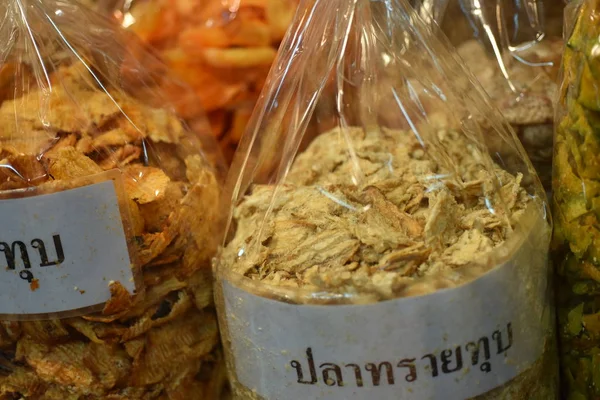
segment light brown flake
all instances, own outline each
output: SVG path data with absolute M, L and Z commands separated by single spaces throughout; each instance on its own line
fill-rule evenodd
M 134 200 L 139 204 L 146 204 L 164 197 L 167 187 L 170 181 L 169 177 L 159 168 L 141 166 L 141 165 L 128 166 L 123 171 L 123 176 L 125 185 L 125 189 L 130 198 Z
M 54 179 L 63 180 L 68 180 L 88 176 L 102 172 L 102 170 L 94 161 L 77 150 L 73 147 L 64 147 L 53 153 L 49 161 L 49 172 Z

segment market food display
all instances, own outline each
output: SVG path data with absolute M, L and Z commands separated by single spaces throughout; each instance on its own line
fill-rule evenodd
M 126 27 L 155 49 L 176 76 L 184 81 L 194 89 L 209 117 L 213 131 L 220 143 L 226 158 L 231 157 L 244 130 L 274 58 L 279 44 L 284 35 L 295 10 L 297 0 L 258 0 L 226 1 L 214 0 L 204 1 L 172 2 L 165 0 L 145 0 L 125 1 L 102 0 L 97 2 L 97 7 L 105 12 L 110 13 Z M 189 104 L 183 103 L 178 111 L 187 118 L 194 118 L 194 112 L 189 110 Z
M 517 138 L 448 46 L 430 31 L 407 2 L 397 1 L 391 10 L 383 2 L 302 1 L 232 165 L 226 190 L 232 201 L 227 235 L 216 260 L 217 285 L 215 289 L 220 325 L 234 397 L 242 399 L 304 398 L 327 399 L 391 398 L 554 399 L 557 394 L 557 369 L 549 282 L 548 253 L 551 225 L 545 214 L 546 202 L 542 188 Z
M 585 0 L 571 5 L 573 12 L 572 30 L 567 39 L 562 68 L 562 78 L 556 125 L 553 189 L 553 212 L 556 223 L 553 242 L 554 257 L 558 270 L 557 285 L 559 328 L 564 393 L 570 399 L 583 399 L 594 398 L 599 395 L 597 370 L 599 357 L 598 350 L 600 330 L 598 324 L 598 251 L 600 237 L 597 230 L 599 205 L 598 200 L 598 172 L 597 161 L 599 145 L 598 136 L 599 96 L 596 88 L 600 79 L 598 74 L 600 62 L 595 50 L 600 27 L 597 16 L 600 9 L 600 2 L 593 0 Z
M 14 292 L 10 301 L 2 300 L 0 323 L 0 399 L 76 400 L 109 399 L 217 399 L 224 385 L 225 378 L 214 306 L 210 265 L 221 223 L 219 200 L 221 190 L 216 168 L 198 136 L 187 128 L 161 96 L 160 89 L 129 81 L 128 71 L 137 70 L 136 79 L 145 78 L 143 65 L 128 53 L 136 44 L 100 17 L 73 3 L 45 2 L 6 3 L 3 7 L 3 26 L 12 28 L 13 35 L 6 39 L 5 56 L 14 62 L 3 66 L 0 141 L 0 193 L 3 223 L 0 263 L 6 266 L 1 295 Z M 18 225 L 7 224 L 9 207 L 22 207 Z M 143 88 L 143 99 L 126 89 L 131 86 Z M 32 201 L 40 207 L 25 209 Z M 100 296 L 87 301 L 92 292 Z

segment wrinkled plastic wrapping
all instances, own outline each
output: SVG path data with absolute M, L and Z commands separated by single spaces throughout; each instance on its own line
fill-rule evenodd
M 144 42 L 154 47 L 160 56 L 176 75 L 192 87 L 207 112 L 213 131 L 219 142 L 226 157 L 231 158 L 249 118 L 279 45 L 293 14 L 297 0 L 195 0 L 183 2 L 174 2 L 167 0 L 100 0 L 97 7 L 111 14 L 123 25 L 141 37 Z M 187 109 L 190 105 L 183 104 L 179 112 L 188 118 L 193 117 L 194 112 Z
M 372 1 L 308 0 L 300 4 L 235 157 L 226 189 L 232 203 L 224 246 L 216 260 L 218 306 L 229 371 L 237 398 L 416 398 L 553 399 L 556 395 L 556 371 L 547 261 L 550 226 L 543 189 L 517 137 L 449 47 L 403 0 Z
M 600 173 L 597 164 L 599 146 L 597 121 L 600 115 L 598 84 L 600 80 L 600 61 L 597 54 L 597 47 L 600 30 L 598 16 L 600 5 L 599 1 L 580 1 L 570 4 L 565 10 L 566 43 L 561 74 L 560 96 L 557 105 L 553 187 L 553 203 L 556 225 L 553 240 L 554 259 L 557 266 L 558 311 L 564 397 L 571 399 L 595 398 L 600 395 L 598 371 L 600 359 L 600 328 L 598 324 L 599 279 L 598 274 L 598 250 L 600 246 L 597 227 L 599 207 L 598 180 Z
M 512 126 L 524 146 L 546 189 L 550 190 L 551 182 L 553 123 L 554 114 L 553 105 L 557 88 L 557 74 L 562 52 L 562 1 L 525 0 L 480 1 L 474 0 L 415 1 L 420 14 L 437 21 L 460 55 L 482 85 L 492 100 Z
M 221 160 L 206 120 L 202 126 L 199 112 L 193 132 L 173 112 L 179 104 L 170 104 L 161 89 L 168 86 L 186 98 L 189 89 L 170 80 L 164 67 L 130 34 L 74 2 L 60 1 L 17 0 L 2 2 L 0 30 L 0 218 L 3 229 L 0 248 L 2 306 L 0 312 L 0 399 L 217 399 L 224 383 L 224 372 L 213 302 L 210 263 L 222 226 L 219 205 Z

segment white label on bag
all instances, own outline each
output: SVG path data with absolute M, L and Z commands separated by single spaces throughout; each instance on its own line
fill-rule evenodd
M 470 283 L 453 289 L 444 290 L 425 296 L 396 299 L 368 305 L 295 305 L 260 297 L 241 290 L 228 281 L 223 282 L 227 321 L 237 377 L 241 384 L 267 399 L 279 400 L 302 399 L 393 399 L 444 400 L 465 399 L 485 393 L 508 382 L 533 364 L 541 355 L 549 327 L 547 287 L 547 257 L 538 249 L 528 247 L 526 243 L 514 258 Z
M 117 281 L 133 294 L 135 289 L 128 247 L 114 181 L 110 179 L 101 182 L 54 193 L 0 200 L 0 284 L 0 313 L 11 319 L 28 319 L 32 317 L 86 308 L 100 305 L 110 298 L 110 281 Z M 104 173 L 103 180 L 111 175 Z

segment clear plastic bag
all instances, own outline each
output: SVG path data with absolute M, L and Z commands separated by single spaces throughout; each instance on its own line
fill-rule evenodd
M 183 2 L 164 0 L 98 0 L 98 7 L 104 12 L 112 14 L 120 23 L 140 36 L 144 42 L 154 47 L 165 62 L 179 78 L 185 81 L 194 89 L 208 115 L 214 133 L 218 139 L 226 157 L 230 160 L 246 125 L 270 67 L 275 57 L 278 45 L 283 37 L 293 14 L 297 0 L 194 0 Z M 194 115 L 183 109 L 179 111 L 185 116 Z
M 600 394 L 600 377 L 598 373 L 600 366 L 600 329 L 598 316 L 599 292 L 600 288 L 598 252 L 600 236 L 597 228 L 600 209 L 598 186 L 600 175 L 597 161 L 600 148 L 598 119 L 600 115 L 598 85 L 600 81 L 600 60 L 597 53 L 600 25 L 598 18 L 600 4 L 597 0 L 572 2 L 565 10 L 566 41 L 561 72 L 560 96 L 557 105 L 555 147 L 553 167 L 553 209 L 556 222 L 553 238 L 553 257 L 557 270 L 557 306 L 564 398 L 573 399 L 597 398 Z
M 557 89 L 557 74 L 562 52 L 562 8 L 559 1 L 522 0 L 454 0 L 422 1 L 416 0 L 416 5 L 421 15 L 431 15 L 440 25 L 460 55 L 482 85 L 496 106 L 513 127 L 526 150 L 545 188 L 549 191 L 551 184 L 553 122 L 554 114 L 553 105 Z
M 169 80 L 163 65 L 145 51 L 130 33 L 72 1 L 11 0 L 2 3 L 0 30 L 0 225 L 0 265 L 4 274 L 0 292 L 0 399 L 217 399 L 226 379 L 213 302 L 210 260 L 216 248 L 223 221 L 218 201 L 221 192 L 220 173 L 224 166 L 205 118 L 203 130 L 191 131 L 173 112 L 177 105 L 168 103 L 159 88 L 177 85 L 183 99 L 190 90 Z M 196 128 L 202 128 L 202 118 L 197 119 Z
M 452 51 L 404 0 L 308 0 L 301 2 L 233 162 L 225 192 L 232 200 L 226 238 L 216 261 L 216 298 L 223 341 L 235 398 L 388 399 L 555 399 L 557 371 L 548 263 L 548 250 L 551 228 L 544 191 L 518 139 Z

